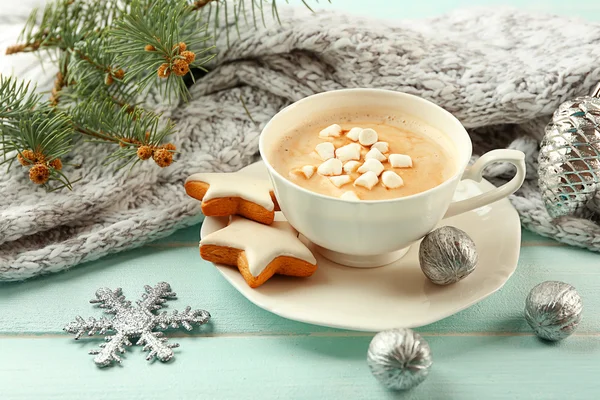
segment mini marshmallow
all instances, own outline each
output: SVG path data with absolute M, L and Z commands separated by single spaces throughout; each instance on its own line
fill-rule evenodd
M 363 129 L 359 134 L 358 140 L 361 145 L 366 146 L 370 146 L 377 142 L 378 140 L 378 136 L 375 130 L 368 128 L 367 129 Z
M 320 175 L 329 176 L 333 176 L 340 175 L 342 171 L 342 163 L 339 159 L 331 158 L 323 163 L 318 167 L 317 171 Z
M 362 186 L 370 190 L 377 184 L 379 180 L 377 174 L 371 171 L 362 174 L 362 175 L 354 181 L 354 186 Z
M 400 187 L 404 185 L 403 179 L 393 171 L 385 171 L 382 175 L 381 179 L 383 186 L 384 186 L 389 189 L 395 189 Z
M 372 149 L 365 155 L 365 159 L 375 159 L 382 162 L 386 160 L 387 158 L 381 151 L 375 148 L 370 148 Z
M 354 127 L 348 132 L 346 136 L 351 140 L 354 141 L 358 141 L 360 132 L 362 132 L 363 129 L 358 127 Z
M 356 194 L 355 192 L 351 191 L 345 191 L 340 197 L 341 199 L 349 201 L 359 201 L 360 199 Z
M 341 147 L 335 150 L 335 156 L 343 162 L 351 160 L 360 160 L 360 155 L 361 146 L 356 143 L 352 143 Z
M 306 179 L 310 179 L 313 175 L 316 169 L 316 167 L 311 165 L 306 165 L 301 168 L 302 173 L 303 173 L 306 178 Z
M 367 159 L 363 164 L 357 171 L 360 173 L 372 172 L 376 175 L 374 176 L 379 176 L 383 171 L 385 169 L 383 165 L 379 160 L 370 158 L 372 159 Z
M 348 175 L 341 175 L 339 176 L 334 176 L 329 178 L 330 181 L 338 188 L 346 184 L 351 182 L 351 177 Z
M 412 160 L 410 156 L 401 154 L 390 154 L 389 157 L 389 161 L 393 168 L 403 168 L 412 167 Z
M 321 157 L 319 155 L 316 151 L 313 151 L 308 155 L 312 158 L 316 160 L 322 161 Z
M 325 142 L 318 144 L 315 148 L 315 150 L 322 160 L 325 161 L 329 159 L 334 158 L 335 154 L 335 148 L 333 144 L 329 142 Z
M 307 165 L 301 168 L 297 168 L 293 169 L 290 173 L 291 174 L 304 177 L 304 178 L 309 179 L 312 177 L 316 169 L 317 168 L 311 165 Z
M 341 135 L 342 129 L 338 124 L 333 124 L 324 129 L 320 131 L 319 136 L 322 137 L 338 137 Z
M 353 172 L 357 170 L 361 164 L 359 161 L 352 160 L 345 163 L 343 167 L 344 172 L 349 173 Z
M 382 153 L 387 153 L 389 150 L 389 146 L 388 142 L 383 142 L 377 142 L 374 144 L 373 144 L 371 148 L 373 149 L 373 148 L 378 150 Z

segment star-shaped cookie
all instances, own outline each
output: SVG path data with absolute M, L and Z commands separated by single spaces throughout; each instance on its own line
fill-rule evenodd
M 186 178 L 185 189 L 189 196 L 202 201 L 201 208 L 205 216 L 221 216 L 240 215 L 258 222 L 269 225 L 274 221 L 274 214 L 279 208 L 269 180 L 255 178 L 239 173 L 198 173 Z
M 317 270 L 317 263 L 313 253 L 299 240 L 297 231 L 286 221 L 276 221 L 269 225 L 260 224 L 237 216 L 233 216 L 228 226 L 204 237 L 200 243 L 200 253 L 202 258 L 211 262 L 233 266 L 237 266 L 240 272 L 250 287 L 255 288 L 261 285 L 275 274 L 302 277 L 309 277 Z

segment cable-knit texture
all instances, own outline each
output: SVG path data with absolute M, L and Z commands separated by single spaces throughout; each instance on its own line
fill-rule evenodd
M 312 14 L 298 10 L 281 8 L 282 25 L 271 23 L 267 28 L 246 29 L 240 38 L 234 33 L 228 50 L 224 38 L 217 41 L 221 52 L 210 73 L 191 88 L 192 101 L 168 107 L 158 99 L 147 98 L 149 104 L 164 111 L 178 123 L 178 133 L 172 140 L 181 152 L 172 166 L 161 170 L 150 161 L 137 166 L 129 173 L 100 166 L 110 149 L 99 145 L 80 142 L 69 161 L 66 172 L 77 181 L 72 192 L 47 193 L 29 182 L 25 169 L 15 166 L 0 178 L 0 281 L 18 280 L 61 270 L 168 235 L 176 229 L 201 221 L 199 203 L 185 195 L 183 183 L 188 174 L 204 171 L 235 171 L 258 159 L 258 138 L 261 128 L 281 108 L 310 94 L 342 88 L 371 87 L 401 91 L 430 99 L 456 115 L 472 134 L 475 154 L 503 146 L 526 152 L 528 172 L 524 187 L 510 199 L 520 213 L 523 226 L 539 234 L 592 250 L 600 251 L 600 228 L 592 219 L 571 217 L 552 222 L 544 208 L 536 183 L 538 143 L 552 112 L 565 100 L 590 92 L 600 78 L 600 25 L 558 17 L 531 14 L 510 10 L 472 10 L 421 21 L 389 23 L 327 12 Z M 510 165 L 496 165 L 488 169 L 486 177 L 499 184 L 511 178 Z M 255 123 L 249 118 L 240 100 L 242 98 Z

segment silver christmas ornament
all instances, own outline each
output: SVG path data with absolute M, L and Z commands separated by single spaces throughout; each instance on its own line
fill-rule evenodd
M 114 360 L 120 364 L 121 360 L 117 353 L 124 353 L 126 346 L 132 346 L 130 339 L 138 338 L 136 345 L 144 345 L 143 351 L 150 351 L 146 359 L 150 360 L 155 357 L 162 361 L 169 361 L 173 356 L 172 348 L 179 347 L 177 343 L 169 344 L 162 332 L 152 332 L 157 329 L 179 328 L 180 324 L 187 330 L 191 330 L 193 325 L 203 325 L 210 319 L 210 314 L 204 310 L 192 310 L 188 307 L 181 313 L 175 310 L 169 315 L 166 311 L 155 315 L 154 311 L 163 307 L 163 303 L 176 297 L 168 283 L 162 282 L 153 287 L 146 286 L 142 299 L 136 302 L 137 307 L 133 307 L 130 301 L 126 301 L 120 288 L 113 291 L 107 288 L 101 288 L 96 293 L 96 298 L 89 301 L 93 303 L 98 303 L 100 308 L 104 308 L 106 314 L 113 314 L 115 318 L 109 319 L 103 317 L 98 320 L 92 317 L 86 320 L 79 316 L 65 327 L 64 331 L 75 334 L 76 341 L 86 332 L 89 337 L 96 333 L 105 334 L 108 330 L 115 333 L 105 338 L 107 343 L 100 344 L 100 350 L 91 350 L 90 354 L 96 355 L 94 362 L 100 367 L 109 366 Z
M 367 361 L 372 373 L 385 387 L 396 390 L 406 390 L 414 387 L 421 383 L 427 376 L 432 364 L 432 357 L 428 343 L 417 333 L 409 329 L 402 329 L 387 330 L 379 333 L 372 339 L 368 351 Z
M 419 252 L 419 261 L 422 270 L 429 280 L 438 285 L 447 285 L 460 281 L 471 273 L 475 269 L 478 259 L 475 243 L 472 240 L 465 232 L 457 228 L 448 226 L 444 226 L 433 231 L 424 237 L 420 245 Z
M 588 204 L 599 191 L 600 187 L 600 113 L 600 84 L 591 96 L 580 97 L 561 104 L 554 114 L 552 120 L 546 127 L 539 154 L 539 165 L 538 170 L 540 190 L 547 210 L 551 217 L 555 218 L 567 215 L 573 215 L 586 208 Z
M 554 341 L 562 340 L 572 334 L 576 329 L 580 321 L 583 307 L 581 298 L 573 286 L 562 282 L 554 281 L 548 281 L 535 286 L 530 292 L 526 300 L 525 313 L 526 320 L 535 332 L 537 336 L 547 340 Z

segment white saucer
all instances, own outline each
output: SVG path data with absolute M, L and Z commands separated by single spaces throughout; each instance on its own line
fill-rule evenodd
M 437 286 L 429 282 L 420 269 L 418 261 L 418 243 L 413 244 L 404 258 L 381 268 L 359 269 L 339 265 L 327 260 L 312 249 L 318 261 L 318 269 L 311 278 L 295 278 L 274 276 L 258 289 L 251 289 L 235 267 L 216 265 L 220 273 L 244 296 L 259 307 L 286 318 L 318 325 L 355 330 L 375 332 L 396 327 L 418 327 L 432 323 L 456 313 L 480 301 L 502 287 L 516 269 L 520 248 L 521 229 L 518 214 L 506 198 L 491 205 L 442 221 L 442 225 L 452 225 L 465 231 L 473 238 L 478 250 L 479 262 L 474 272 L 462 281 L 450 286 Z M 471 181 L 462 181 L 456 196 L 457 200 L 489 190 L 493 187 L 487 180 L 479 184 Z M 225 227 L 227 219 L 206 217 L 201 229 L 201 237 Z M 264 165 L 260 162 L 241 170 L 249 175 L 268 178 Z

